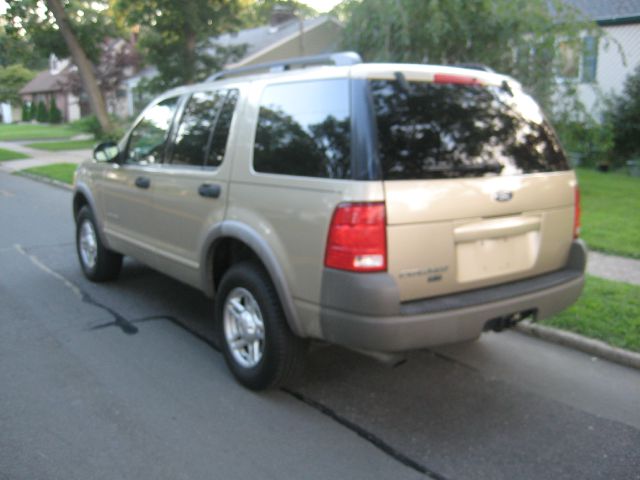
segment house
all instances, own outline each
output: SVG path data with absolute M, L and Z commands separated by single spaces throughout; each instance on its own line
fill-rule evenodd
M 212 41 L 224 47 L 246 45 L 247 49 L 243 58 L 236 62 L 225 66 L 225 68 L 234 68 L 280 60 L 286 58 L 335 52 L 338 48 L 343 27 L 335 18 L 326 15 L 306 20 L 301 20 L 292 15 L 284 15 L 275 13 L 272 19 L 271 24 L 230 34 L 225 34 Z
M 52 53 L 49 59 L 49 69 L 41 72 L 18 92 L 24 102 L 34 102 L 39 103 L 42 99 L 48 108 L 53 97 L 58 108 L 62 113 L 62 120 L 66 122 L 76 120 L 90 113 L 90 109 L 76 66 L 71 63 L 70 59 L 59 59 Z M 135 74 L 138 68 L 139 59 L 133 43 L 119 38 L 106 38 L 101 45 L 100 61 L 94 71 L 104 97 L 108 113 L 125 118 L 128 112 L 126 80 Z
M 239 60 L 224 67 L 233 68 L 269 62 L 286 58 L 309 55 L 313 55 L 337 51 L 341 37 L 343 27 L 335 18 L 325 15 L 310 19 L 303 20 L 290 13 L 275 10 L 269 25 L 243 30 L 238 32 L 225 34 L 211 39 L 211 44 L 226 47 L 246 46 L 245 55 Z M 151 78 L 157 74 L 157 69 L 151 65 L 126 81 L 129 112 L 131 116 L 143 106 L 144 100 L 150 99 L 138 98 L 135 88 L 141 80 Z
M 583 51 L 575 57 L 573 66 L 565 70 L 573 79 L 578 80 L 578 97 L 591 113 L 598 117 L 603 108 L 602 99 L 604 95 L 618 94 L 622 92 L 626 77 L 640 65 L 640 2 L 625 0 L 565 0 L 598 24 L 604 30 L 604 36 L 599 39 L 588 36 L 583 37 Z
M 18 92 L 23 102 L 30 103 L 38 103 L 42 100 L 48 108 L 52 99 L 54 99 L 57 106 L 61 112 L 63 121 L 67 122 L 80 119 L 82 111 L 80 98 L 72 93 L 70 83 L 70 77 L 76 67 L 72 65 L 68 59 L 59 59 L 52 53 L 49 59 L 49 68 L 39 73 Z

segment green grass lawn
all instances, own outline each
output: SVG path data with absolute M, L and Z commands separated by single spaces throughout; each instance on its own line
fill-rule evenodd
M 30 168 L 22 171 L 35 175 L 40 176 L 59 181 L 64 183 L 71 184 L 73 183 L 73 176 L 76 169 L 77 165 L 72 163 L 59 163 L 43 166 Z
M 623 173 L 602 173 L 594 170 L 578 169 L 577 173 L 581 190 L 582 222 L 581 235 L 591 249 L 640 259 L 640 177 L 631 177 Z
M 587 275 L 585 290 L 576 304 L 558 315 L 540 322 L 545 325 L 570 331 L 603 341 L 611 345 L 635 351 L 640 353 L 640 286 L 606 280 Z
M 26 145 L 26 146 L 37 149 L 49 151 L 62 151 L 66 150 L 89 149 L 93 149 L 96 143 L 92 138 L 91 140 L 66 141 L 52 142 L 47 142 L 31 143 Z
M 30 158 L 28 155 L 22 153 L 9 150 L 0 148 L 0 162 L 3 161 L 16 160 Z
M 32 140 L 56 138 L 68 138 L 81 132 L 76 128 L 66 125 L 30 124 L 0 124 L 0 141 L 28 140 Z

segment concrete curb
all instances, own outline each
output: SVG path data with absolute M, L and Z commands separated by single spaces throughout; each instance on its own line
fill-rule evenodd
M 70 191 L 73 191 L 73 186 L 60 181 L 41 176 L 26 172 L 22 171 L 16 171 L 11 173 L 11 174 L 27 178 L 36 181 L 60 188 Z
M 536 324 L 529 321 L 523 321 L 514 328 L 519 332 L 581 351 L 631 368 L 640 369 L 640 354 L 619 348 L 613 347 L 601 341 L 591 339 L 578 334 Z

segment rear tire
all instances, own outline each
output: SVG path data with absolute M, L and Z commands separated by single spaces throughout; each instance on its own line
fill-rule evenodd
M 103 244 L 100 238 L 93 213 L 89 207 L 85 206 L 80 209 L 76 219 L 76 248 L 81 267 L 85 276 L 90 280 L 94 282 L 102 282 L 116 279 L 121 269 L 122 261 L 122 255 L 107 249 Z
M 224 275 L 217 294 L 215 308 L 218 337 L 225 360 L 230 370 L 239 383 L 252 390 L 262 390 L 289 383 L 299 376 L 303 370 L 308 342 L 294 335 L 289 328 L 276 291 L 267 273 L 258 265 L 252 262 L 244 262 L 232 266 Z

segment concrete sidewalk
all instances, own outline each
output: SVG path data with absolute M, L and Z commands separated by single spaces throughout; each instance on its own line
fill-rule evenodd
M 37 142 L 36 141 L 16 141 L 14 142 L 0 141 L 0 148 L 6 149 L 25 154 L 32 158 L 0 162 L 0 170 L 12 172 L 34 167 L 59 163 L 73 163 L 78 164 L 92 157 L 92 150 L 88 149 L 61 151 L 54 152 L 50 151 L 35 149 L 27 146 L 26 144 Z
M 616 256 L 593 251 L 589 251 L 587 270 L 589 274 L 610 280 L 626 282 L 631 284 L 640 285 L 640 260 Z

